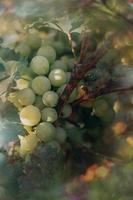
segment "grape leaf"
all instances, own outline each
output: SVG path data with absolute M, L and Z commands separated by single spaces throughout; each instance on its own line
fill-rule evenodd
M 45 21 L 43 18 L 39 18 L 36 22 L 35 20 L 32 24 L 26 26 L 26 28 L 37 27 L 35 28 L 40 27 L 38 28 L 43 27 L 48 27 L 52 29 L 54 29 L 58 31 L 60 31 L 66 34 L 67 35 L 68 35 L 73 32 L 81 33 L 81 32 L 85 30 L 86 26 L 85 27 L 85 23 L 81 22 L 81 19 L 74 17 L 71 16 L 71 17 L 67 15 L 64 16 L 59 18 L 55 18 L 53 21 L 53 19 L 49 21 Z

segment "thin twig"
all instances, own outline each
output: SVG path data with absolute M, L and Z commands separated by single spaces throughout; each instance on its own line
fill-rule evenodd
M 125 87 L 119 87 L 121 86 L 117 87 L 113 85 L 112 87 L 110 84 L 107 84 L 106 87 L 102 88 L 95 92 L 92 92 L 88 91 L 88 93 L 87 93 L 79 99 L 77 99 L 74 103 L 74 104 L 78 104 L 81 103 L 86 102 L 100 96 L 116 92 L 119 93 L 121 93 L 129 91 L 133 91 L 133 85 Z
M 82 80 L 88 71 L 94 67 L 95 67 L 96 63 L 104 56 L 107 51 L 107 48 L 106 47 L 102 47 L 102 48 L 98 50 L 93 58 L 85 63 L 81 64 L 79 64 L 77 63 L 76 67 L 73 69 L 75 69 L 72 73 L 70 80 L 63 92 L 59 100 L 58 106 L 57 107 L 59 115 L 61 114 L 62 107 L 64 106 L 64 105 L 68 100 L 72 92 L 77 86 L 80 80 Z

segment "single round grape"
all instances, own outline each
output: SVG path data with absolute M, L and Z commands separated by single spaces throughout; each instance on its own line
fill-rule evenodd
M 50 70 L 59 69 L 61 69 L 66 72 L 67 71 L 67 67 L 65 63 L 64 62 L 60 60 L 57 60 L 51 65 Z
M 34 105 L 40 109 L 41 110 L 45 107 L 42 100 L 42 96 L 36 96 L 36 99 Z
M 39 75 L 44 75 L 48 73 L 49 71 L 49 63 L 47 59 L 48 58 L 46 58 L 42 56 L 35 56 L 31 61 L 30 66 L 34 73 L 38 74 Z
M 61 55 L 62 54 L 64 50 L 64 46 L 63 42 L 59 41 L 55 41 L 53 45 L 53 46 L 56 51 L 57 55 Z
M 71 94 L 68 101 L 69 103 L 73 102 L 76 98 L 78 94 L 78 92 L 76 88 L 75 88 Z M 61 96 L 66 86 L 66 84 L 62 85 L 62 86 L 58 88 L 57 93 L 60 97 Z
M 21 78 L 21 79 L 16 80 L 16 86 L 18 90 L 21 90 L 29 87 L 29 81 Z
M 19 91 L 17 96 L 18 100 L 18 101 L 20 104 L 25 106 L 33 104 L 35 100 L 35 95 L 33 91 L 31 90 L 33 89 L 28 88 L 24 88 L 26 89 L 23 89 Z
M 38 35 L 34 33 L 29 33 L 31 34 L 28 34 L 27 40 L 27 44 L 33 49 L 38 49 L 41 45 L 41 39 Z
M 62 110 L 62 114 L 61 112 L 63 118 L 66 118 L 70 116 L 72 112 L 72 108 L 70 104 L 65 104 Z
M 55 128 L 51 123 L 47 122 L 43 122 L 39 124 L 36 128 L 36 133 L 37 135 L 42 141 L 47 142 L 48 142 L 54 139 L 55 135 L 55 130 L 56 132 Z
M 71 72 L 72 70 L 73 72 L 74 67 L 75 59 L 67 56 L 63 56 L 59 59 L 62 59 L 60 60 L 64 62 L 63 63 L 67 66 L 67 70 Z
M 56 58 L 56 53 L 53 47 L 52 47 L 48 45 L 44 46 L 43 46 L 38 49 L 37 55 L 39 56 L 43 56 L 47 58 L 50 64 L 54 62 Z
M 52 123 L 56 121 L 58 117 L 56 110 L 52 108 L 44 108 L 42 111 L 42 120 L 47 122 L 51 122 Z
M 55 107 L 56 106 L 58 102 L 58 98 L 59 98 L 57 93 L 53 91 L 48 91 L 46 92 L 45 92 L 42 98 L 42 100 L 45 106 L 51 107 Z
M 43 95 L 43 93 L 51 89 L 51 85 L 49 79 L 47 77 L 43 76 L 38 76 L 32 80 L 31 85 L 32 88 L 35 93 L 39 95 Z
M 107 101 L 103 99 L 97 99 L 94 103 L 94 110 L 95 114 L 99 117 L 104 115 L 108 109 L 109 107 Z
M 30 126 L 34 126 L 38 124 L 41 118 L 41 114 L 39 109 L 36 107 L 32 105 L 28 105 L 30 106 L 27 106 L 23 108 L 22 109 L 20 112 L 20 119 L 23 125 Z
M 66 65 L 69 58 L 67 57 L 69 56 L 64 55 L 61 57 L 61 59 Z
M 56 127 L 56 139 L 60 144 L 64 143 L 67 137 L 66 131 L 62 128 L 60 127 Z
M 71 71 L 74 69 L 74 60 L 75 62 L 74 58 L 71 58 L 67 60 L 67 62 L 68 70 Z
M 31 51 L 30 47 L 26 44 L 25 43 L 21 43 L 15 48 L 15 52 L 19 54 L 23 57 L 28 57 L 30 55 Z
M 52 85 L 56 87 L 60 87 L 61 85 L 65 84 L 67 80 L 67 76 L 65 72 L 63 70 L 59 69 L 55 69 L 51 71 L 49 75 L 49 79 L 50 79 Z
M 68 56 L 63 56 L 59 59 L 61 59 L 61 61 L 63 61 L 63 62 L 67 67 L 69 58 Z

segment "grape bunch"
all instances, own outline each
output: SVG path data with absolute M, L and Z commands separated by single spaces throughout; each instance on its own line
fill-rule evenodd
M 54 140 L 61 144 L 65 142 L 67 136 L 66 131 L 62 128 L 58 122 L 59 117 L 56 108 L 60 97 L 66 85 L 70 79 L 72 70 L 74 65 L 74 60 L 71 56 L 70 58 L 63 53 L 65 48 L 63 42 L 54 42 L 49 44 L 48 42 L 43 42 L 37 34 L 30 33 L 25 40 L 16 46 L 15 51 L 22 58 L 28 60 L 28 66 L 22 66 L 20 76 L 15 80 L 16 84 L 15 91 L 9 93 L 8 100 L 14 104 L 18 108 L 20 120 L 25 129 L 28 130 L 29 134 L 25 136 L 19 136 L 20 142 L 19 154 L 23 156 L 33 151 L 37 145 L 39 141 L 46 143 L 50 142 Z M 67 104 L 65 104 L 62 110 L 61 118 L 67 118 L 71 115 L 72 111 L 71 103 L 76 99 L 77 95 L 77 88 L 72 93 Z M 8 60 L 7 64 L 9 68 L 14 62 Z

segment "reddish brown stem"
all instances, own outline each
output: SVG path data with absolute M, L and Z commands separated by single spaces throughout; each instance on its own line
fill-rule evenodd
M 108 49 L 104 47 L 104 48 L 98 50 L 96 53 L 95 57 L 89 61 L 85 63 L 81 64 L 77 64 L 74 71 L 73 72 L 71 76 L 71 78 L 69 82 L 64 90 L 62 95 L 61 96 L 59 100 L 58 107 L 58 112 L 60 116 L 62 108 L 64 105 L 68 100 L 72 92 L 77 86 L 80 80 L 82 80 L 88 71 L 94 67 L 95 67 L 96 63 L 98 62 L 100 58 L 104 56 L 107 50 Z
M 133 86 L 130 86 L 126 87 L 118 87 L 114 88 L 116 87 L 112 88 L 107 88 L 109 87 L 105 88 L 94 95 L 95 97 L 107 94 L 115 92 L 121 92 L 119 93 L 127 91 L 132 91 L 133 90 Z
M 133 91 L 133 84 L 132 86 L 122 87 L 118 87 L 112 86 L 114 87 L 109 87 L 109 86 L 108 84 L 105 88 L 101 88 L 101 89 L 94 93 L 90 92 L 92 93 L 89 92 L 87 93 L 81 98 L 74 103 L 78 104 L 76 103 L 81 103 L 89 101 L 91 99 L 104 95 L 109 94 L 115 92 L 120 93 L 129 91 Z

